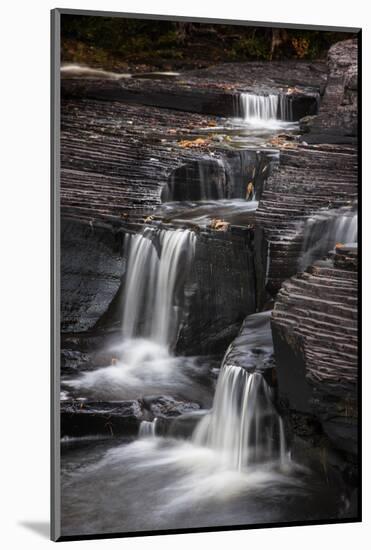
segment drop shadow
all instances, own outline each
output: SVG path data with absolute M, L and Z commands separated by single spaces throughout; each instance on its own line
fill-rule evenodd
M 18 523 L 21 526 L 32 531 L 40 536 L 40 537 L 49 539 L 50 537 L 50 523 L 45 521 L 46 522 L 40 521 L 22 521 Z

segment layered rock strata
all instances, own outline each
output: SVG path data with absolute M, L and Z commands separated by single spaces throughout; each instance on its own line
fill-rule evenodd
M 289 418 L 294 435 L 300 433 L 304 418 L 318 424 L 315 443 L 321 445 L 321 433 L 329 440 L 331 448 L 339 453 L 343 469 L 356 471 L 356 459 L 358 451 L 358 298 L 357 246 L 339 246 L 327 259 L 317 261 L 303 273 L 299 273 L 284 283 L 277 297 L 272 316 L 272 329 L 280 396 L 289 412 Z
M 271 156 L 269 152 L 239 151 L 220 145 L 209 136 L 199 137 L 204 128 L 212 128 L 216 123 L 214 118 L 160 109 L 117 103 L 79 99 L 62 101 L 61 142 L 61 215 L 90 221 L 97 218 L 112 221 L 120 221 L 133 212 L 148 212 L 160 204 L 162 191 L 173 180 L 175 171 L 190 165 L 188 187 L 202 185 L 201 178 L 211 178 L 222 189 L 226 196 L 246 198 L 246 185 L 253 180 L 257 188 L 261 187 L 261 180 L 265 179 Z
M 352 204 L 358 195 L 357 162 L 357 150 L 353 146 L 324 145 L 296 145 L 280 152 L 280 163 L 278 169 L 267 179 L 256 214 L 257 230 L 257 245 L 256 250 L 258 279 L 260 284 L 258 302 L 261 307 L 269 295 L 274 296 L 280 288 L 283 281 L 298 272 L 298 262 L 302 248 L 304 225 L 306 219 L 321 209 L 332 209 Z

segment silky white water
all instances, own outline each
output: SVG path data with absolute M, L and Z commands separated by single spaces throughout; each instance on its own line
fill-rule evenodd
M 102 79 L 113 80 L 118 80 L 124 78 L 131 78 L 132 75 L 127 73 L 118 73 L 107 71 L 102 69 L 94 68 L 89 67 L 84 65 L 74 64 L 68 64 L 62 65 L 61 69 L 60 69 L 62 77 L 81 77 Z
M 173 345 L 177 334 L 181 315 L 184 285 L 194 254 L 196 242 L 196 236 L 194 232 L 182 229 L 166 230 L 146 228 L 142 233 L 131 236 L 127 271 L 124 295 L 123 334 L 125 339 L 131 339 L 137 337 L 147 338 L 152 341 L 167 347 Z
M 157 418 L 155 418 L 151 421 L 148 421 L 144 420 L 140 423 L 139 430 L 139 438 L 148 437 L 155 437 L 156 435 L 156 430 Z
M 292 105 L 287 96 L 280 94 L 275 94 L 259 95 L 251 93 L 241 93 L 238 99 L 238 110 L 244 121 L 255 126 L 261 126 L 274 127 L 278 124 L 284 121 L 288 122 L 293 120 Z
M 197 370 L 192 358 L 175 357 L 171 351 L 176 342 L 184 304 L 184 287 L 191 268 L 196 244 L 196 236 L 194 232 L 182 229 L 166 230 L 155 228 L 145 228 L 142 233 L 127 236 L 126 245 L 129 249 L 124 295 L 122 341 L 108 350 L 112 355 L 111 364 L 81 374 L 78 378 L 66 381 L 65 385 L 91 399 L 103 400 L 120 399 L 135 399 L 139 395 L 155 393 L 159 394 L 184 395 L 203 401 L 204 396 L 202 390 L 192 383 L 192 377 Z
M 286 450 L 285 439 L 282 420 L 273 406 L 271 391 L 262 374 L 256 372 L 251 374 L 239 367 L 226 364 L 221 369 L 216 389 L 212 411 L 201 420 L 194 433 L 193 439 L 196 444 L 212 448 L 219 453 L 229 467 L 240 471 L 246 469 L 250 465 L 278 460 L 282 467 L 289 462 Z
M 258 206 L 258 201 L 254 200 L 234 199 L 222 199 L 220 200 L 207 200 L 199 202 L 193 201 L 171 202 L 162 204 L 156 212 L 156 214 L 162 216 L 167 220 L 178 223 L 183 223 L 190 222 L 200 227 L 208 227 L 213 220 L 218 219 L 237 225 L 247 223 L 248 216 L 255 212 Z

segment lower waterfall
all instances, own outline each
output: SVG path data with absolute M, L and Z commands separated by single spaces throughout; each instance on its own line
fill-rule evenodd
M 139 437 L 155 437 L 156 435 L 156 430 L 157 418 L 156 418 L 152 421 L 145 421 L 147 420 L 142 421 L 139 427 Z
M 227 364 L 222 366 L 216 389 L 212 411 L 202 419 L 196 428 L 193 437 L 194 443 L 209 447 L 220 453 L 228 466 L 239 471 L 246 469 L 249 465 L 276 460 L 283 466 L 288 460 L 282 419 L 278 414 L 273 405 L 271 391 L 262 374 L 255 372 L 251 374 L 239 367 Z

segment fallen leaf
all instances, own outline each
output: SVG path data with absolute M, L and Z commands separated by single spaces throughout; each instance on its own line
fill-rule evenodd
M 289 94 L 300 93 L 300 90 L 296 87 L 290 87 L 289 89 L 288 87 L 287 94 Z
M 210 142 L 208 139 L 202 138 L 197 138 L 194 140 L 183 140 L 178 142 L 178 145 L 183 148 L 199 147 L 203 147 L 208 146 Z
M 227 222 L 223 220 L 217 219 L 212 219 L 210 223 L 210 228 L 220 231 L 227 231 L 230 225 L 229 222 Z
M 254 187 L 253 182 L 249 182 L 246 189 L 246 199 L 250 198 L 249 197 L 253 196 L 254 192 Z

